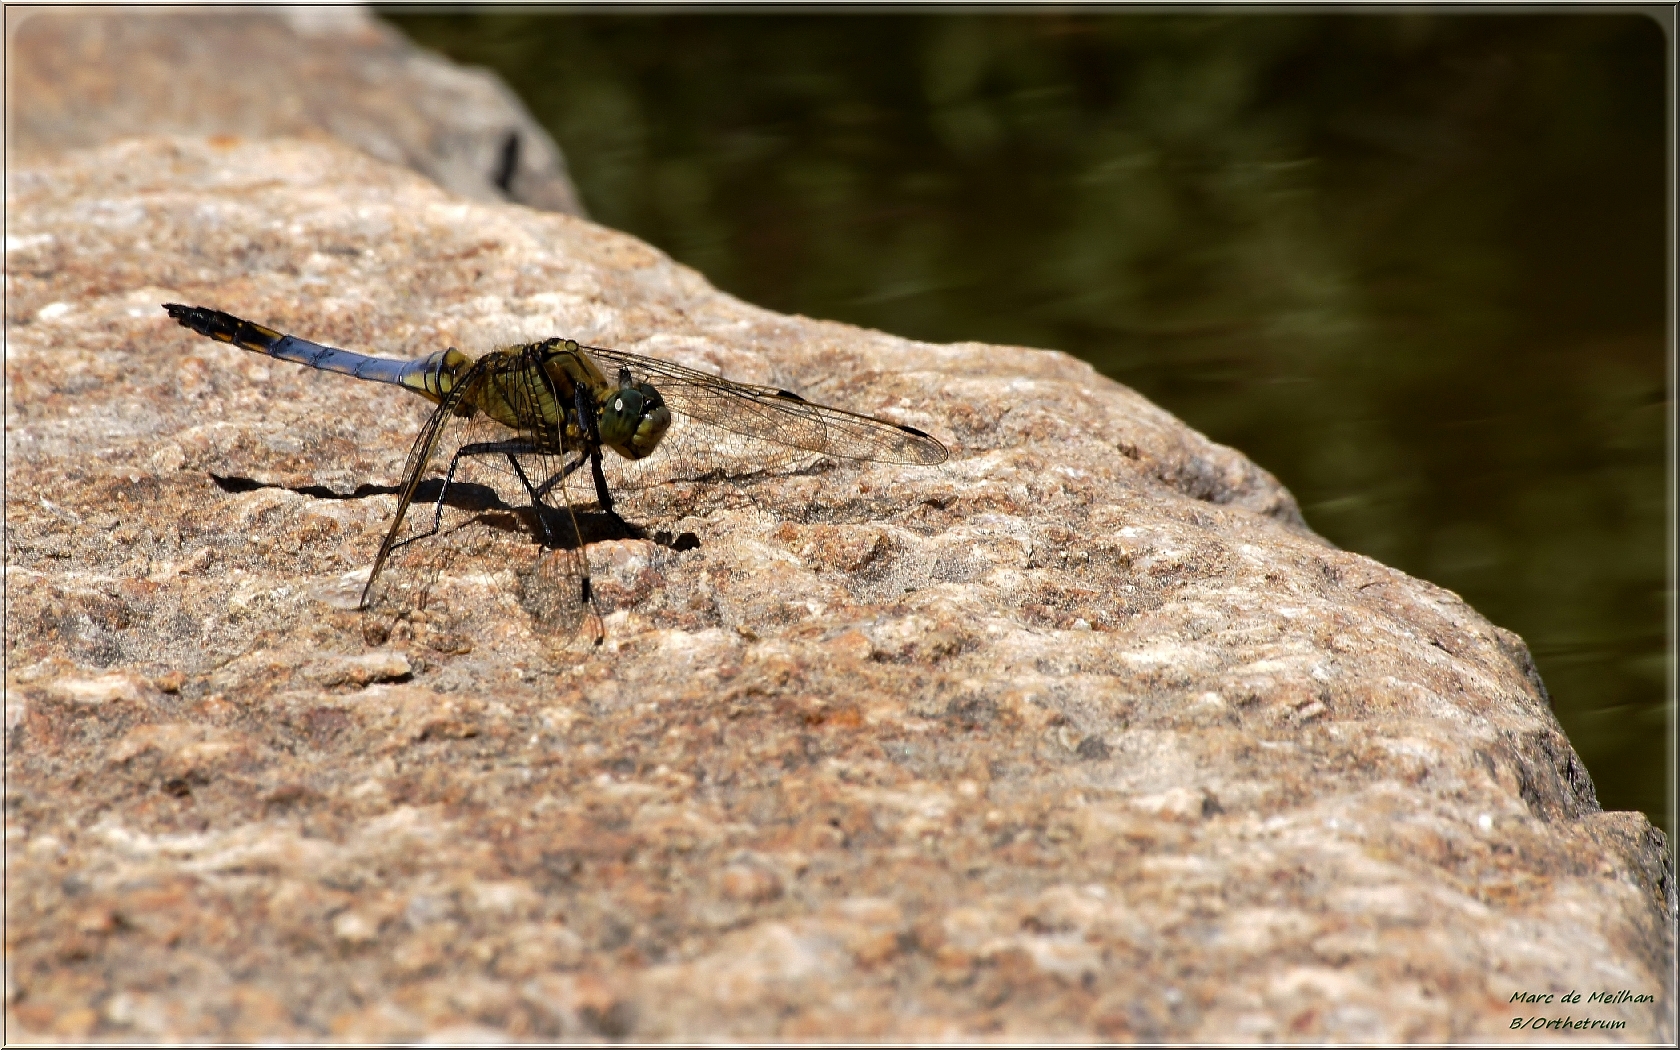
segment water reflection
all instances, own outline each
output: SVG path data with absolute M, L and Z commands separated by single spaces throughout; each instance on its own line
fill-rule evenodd
M 563 144 L 592 216 L 655 243 L 733 293 L 776 310 L 839 319 L 933 341 L 976 340 L 1068 349 L 1270 468 L 1297 494 L 1312 525 L 1330 540 L 1444 585 L 1526 639 L 1607 808 L 1639 808 L 1666 824 L 1666 487 L 1664 39 L 1655 23 L 1637 15 L 1305 15 L 622 16 L 523 14 L 405 15 L 392 19 L 422 43 L 501 72 Z

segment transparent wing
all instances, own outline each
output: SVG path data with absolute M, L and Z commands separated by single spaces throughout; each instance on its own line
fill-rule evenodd
M 602 373 L 611 381 L 621 367 L 628 368 L 636 379 L 653 383 L 674 413 L 736 435 L 814 453 L 852 459 L 915 465 L 938 465 L 949 457 L 941 442 L 912 427 L 810 402 L 790 392 L 776 388 L 739 383 L 662 360 L 607 348 L 583 347 L 601 366 Z
M 427 420 L 410 453 L 399 492 L 399 504 L 364 591 L 363 605 L 413 620 L 463 624 L 499 606 L 516 604 L 530 616 L 534 629 L 556 641 L 567 641 L 588 623 L 596 641 L 602 630 L 591 600 L 587 560 L 564 484 L 544 484 L 564 473 L 566 456 L 536 410 L 541 377 L 516 350 L 488 355 L 475 364 Z M 493 384 L 525 425 L 511 429 L 472 407 Z

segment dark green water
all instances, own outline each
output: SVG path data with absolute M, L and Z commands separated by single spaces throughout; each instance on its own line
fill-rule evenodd
M 591 217 L 657 245 L 739 297 L 779 311 L 837 319 L 931 341 L 977 340 L 1061 349 L 1076 354 L 1273 471 L 1298 497 L 1312 526 L 1331 541 L 1445 586 L 1528 641 L 1566 730 L 1591 771 L 1606 809 L 1640 809 L 1668 828 L 1669 659 L 1666 40 L 1657 23 L 1634 15 L 858 15 L 437 13 L 390 14 L 417 42 L 501 73 L 562 144 Z

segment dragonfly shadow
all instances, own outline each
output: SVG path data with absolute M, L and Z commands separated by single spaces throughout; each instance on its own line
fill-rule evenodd
M 437 505 L 441 494 L 444 505 L 474 515 L 475 524 L 508 532 L 522 531 L 539 544 L 562 550 L 610 540 L 645 539 L 679 552 L 699 548 L 700 542 L 693 532 L 674 534 L 664 530 L 650 534 L 613 512 L 574 510 L 571 514 L 543 503 L 540 508 L 541 522 L 533 517 L 533 507 L 509 505 L 491 486 L 469 482 L 455 481 L 444 494 L 442 479 L 430 479 L 420 484 L 412 502 L 418 508 Z M 224 492 L 237 493 L 277 488 L 320 499 L 344 500 L 399 494 L 399 486 L 363 484 L 347 494 L 319 485 L 290 486 L 235 476 L 210 475 L 213 483 Z
M 340 492 L 321 485 L 293 486 L 261 481 L 247 477 L 218 475 L 212 472 L 209 476 L 214 484 L 225 493 L 239 493 L 270 489 L 282 489 L 315 498 L 339 500 L 364 498 L 371 495 L 396 494 L 401 490 L 395 486 L 383 486 L 364 483 L 350 493 Z

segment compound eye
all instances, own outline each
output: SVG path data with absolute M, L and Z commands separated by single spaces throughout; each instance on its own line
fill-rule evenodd
M 622 446 L 634 438 L 646 409 L 646 400 L 640 392 L 633 390 L 618 390 L 604 406 L 597 424 L 602 443 L 608 446 Z

